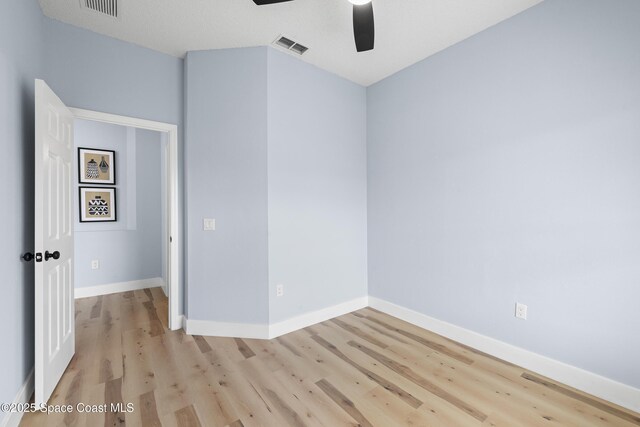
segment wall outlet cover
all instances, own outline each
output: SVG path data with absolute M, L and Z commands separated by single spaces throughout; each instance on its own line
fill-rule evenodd
M 528 309 L 527 305 L 519 303 L 516 303 L 515 317 L 525 320 L 527 319 L 527 313 Z
M 282 297 L 284 294 L 284 285 L 282 284 L 278 284 L 276 287 L 276 296 L 278 297 Z
M 100 268 L 99 260 L 92 260 L 91 263 L 91 268 L 92 270 L 96 270 Z

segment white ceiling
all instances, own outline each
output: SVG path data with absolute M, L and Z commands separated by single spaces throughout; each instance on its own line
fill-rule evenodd
M 355 52 L 352 28 L 352 7 L 348 0 L 297 0 L 276 5 L 257 6 L 250 0 L 120 0 L 120 19 L 103 16 L 81 7 L 81 0 L 39 0 L 44 13 L 49 17 L 106 35 L 179 57 L 185 56 L 186 51 L 269 45 L 281 34 L 289 37 L 310 48 L 300 59 L 363 85 L 367 86 L 543 1 L 541 0 L 373 0 L 376 28 L 375 50 L 362 53 Z

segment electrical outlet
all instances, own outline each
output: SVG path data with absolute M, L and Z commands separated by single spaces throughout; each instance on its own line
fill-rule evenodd
M 276 296 L 278 297 L 282 297 L 284 294 L 284 285 L 282 284 L 278 284 L 276 287 Z
M 527 319 L 527 312 L 528 308 L 526 304 L 516 303 L 515 317 L 525 320 Z
M 215 231 L 215 219 L 209 218 L 204 218 L 203 221 L 203 230 L 206 231 Z
M 100 268 L 100 265 L 99 260 L 92 260 L 91 263 L 91 268 L 92 270 L 96 270 Z

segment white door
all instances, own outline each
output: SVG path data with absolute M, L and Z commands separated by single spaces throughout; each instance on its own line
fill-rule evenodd
M 43 80 L 36 80 L 35 85 L 35 280 L 35 404 L 42 404 L 47 402 L 75 352 L 74 287 L 73 274 L 73 223 L 72 170 L 73 140 L 73 115 Z

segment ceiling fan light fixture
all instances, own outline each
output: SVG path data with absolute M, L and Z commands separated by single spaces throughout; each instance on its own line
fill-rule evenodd
M 367 4 L 371 2 L 373 0 L 348 0 L 354 5 L 359 6 Z

